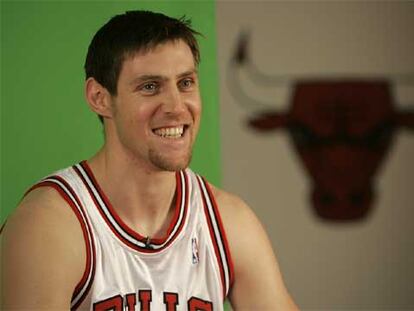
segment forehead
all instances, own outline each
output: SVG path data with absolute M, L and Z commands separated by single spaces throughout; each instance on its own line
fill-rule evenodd
M 139 51 L 127 56 L 124 60 L 121 69 L 119 78 L 132 75 L 134 76 L 142 74 L 157 74 L 168 75 L 190 70 L 194 70 L 196 66 L 192 52 L 189 46 L 182 40 L 178 40 L 174 41 L 169 41 L 157 45 L 150 49 Z

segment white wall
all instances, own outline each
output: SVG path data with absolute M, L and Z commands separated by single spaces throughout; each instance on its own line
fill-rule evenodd
M 310 184 L 285 131 L 280 131 L 261 136 L 249 130 L 244 124 L 247 114 L 229 93 L 226 77 L 229 62 L 237 36 L 242 29 L 250 28 L 252 37 L 251 55 L 260 70 L 268 73 L 292 75 L 361 74 L 369 76 L 404 73 L 414 73 L 414 2 L 268 2 L 252 2 L 218 1 L 217 6 L 219 61 L 221 76 L 221 116 L 223 183 L 224 188 L 238 194 L 246 200 L 266 226 L 276 251 L 287 286 L 296 301 L 304 310 L 345 309 L 363 310 L 372 309 L 414 309 L 414 132 L 398 132 L 390 153 L 376 178 L 377 202 L 372 214 L 365 222 L 346 224 L 331 224 L 319 221 L 312 212 L 308 198 Z M 287 89 L 263 88 L 245 82 L 246 89 L 257 98 L 272 102 L 275 107 L 286 108 L 289 103 L 289 93 Z M 398 107 L 414 106 L 414 86 L 404 87 L 395 87 L 395 97 Z

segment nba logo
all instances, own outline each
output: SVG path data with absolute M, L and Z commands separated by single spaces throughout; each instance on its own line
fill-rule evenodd
M 192 238 L 192 262 L 193 264 L 197 264 L 199 261 L 198 247 L 197 238 Z

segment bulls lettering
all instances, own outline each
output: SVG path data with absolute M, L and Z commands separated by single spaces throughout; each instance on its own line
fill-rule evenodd
M 192 297 L 188 302 L 188 310 L 191 311 L 212 311 L 213 309 L 212 303 L 208 301 L 205 301 L 195 297 Z
M 125 296 L 126 301 L 127 311 L 133 311 L 135 310 L 136 300 L 136 295 L 134 294 L 129 294 Z
M 139 290 L 138 293 L 132 293 L 126 294 L 123 298 L 121 295 L 117 295 L 95 303 L 94 302 L 93 311 L 121 311 L 125 310 L 130 311 L 136 310 L 145 311 L 151 311 L 152 294 L 152 290 Z M 213 303 L 196 297 L 192 297 L 187 301 L 188 311 L 213 311 Z M 178 294 L 171 292 L 164 292 L 163 295 L 164 311 L 176 311 L 177 307 L 180 303 Z M 139 305 L 137 309 L 137 301 Z
M 115 310 L 122 310 L 123 302 L 123 298 L 119 295 L 112 297 L 104 300 L 97 303 L 94 303 L 93 310 L 96 311 Z
M 164 292 L 164 303 L 166 306 L 166 310 L 169 311 L 176 311 L 176 308 L 179 303 L 178 300 L 178 295 L 179 294 L 175 293 Z
M 152 300 L 152 294 L 151 290 L 139 290 L 139 299 L 141 306 L 140 310 L 143 311 L 150 311 L 150 303 Z

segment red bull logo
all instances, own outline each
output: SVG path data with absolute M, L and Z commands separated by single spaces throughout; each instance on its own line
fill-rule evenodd
M 395 106 L 391 90 L 392 80 L 376 78 L 367 79 L 357 78 L 337 78 L 323 78 L 303 79 L 299 78 L 291 82 L 293 86 L 290 105 L 286 112 L 268 110 L 249 116 L 248 124 L 254 130 L 262 132 L 284 129 L 288 131 L 294 147 L 312 183 L 311 200 L 313 208 L 317 215 L 324 219 L 342 221 L 362 219 L 368 215 L 374 204 L 375 192 L 375 176 L 391 148 L 393 138 L 402 126 L 414 130 L 414 111 L 399 111 Z M 240 68 L 247 63 L 246 39 L 243 38 L 237 51 L 234 64 Z M 240 88 L 239 95 L 244 93 Z

